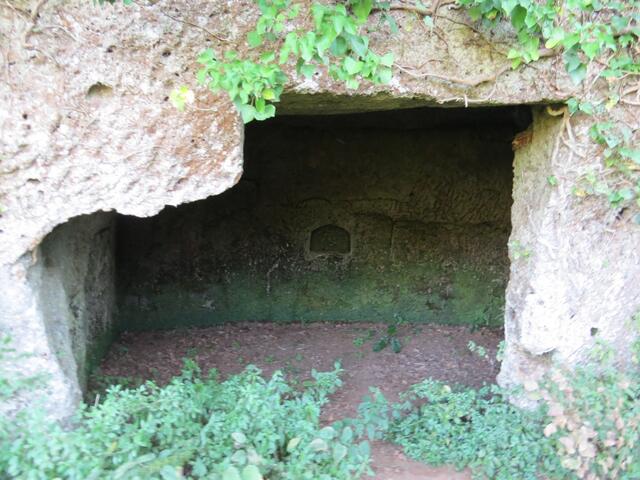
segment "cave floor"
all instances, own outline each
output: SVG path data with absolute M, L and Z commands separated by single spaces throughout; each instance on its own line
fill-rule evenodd
M 395 353 L 388 347 L 378 352 L 373 352 L 373 346 L 385 333 L 386 325 L 365 323 L 336 324 L 320 323 L 307 324 L 238 323 L 212 327 L 142 332 L 125 332 L 113 345 L 101 364 L 96 378 L 104 380 L 110 377 L 125 377 L 137 382 L 152 379 L 162 384 L 180 372 L 185 356 L 194 359 L 205 373 L 210 368 L 217 368 L 223 377 L 242 371 L 247 364 L 257 365 L 267 377 L 280 368 L 290 379 L 303 380 L 309 377 L 311 369 L 323 371 L 331 370 L 336 360 L 340 359 L 344 368 L 343 385 L 323 409 L 323 420 L 328 423 L 346 417 L 355 416 L 357 407 L 371 386 L 378 386 L 390 401 L 396 401 L 400 392 L 428 377 L 439 380 L 475 387 L 494 381 L 499 365 L 494 359 L 502 334 L 499 330 L 480 329 L 473 332 L 468 327 L 436 325 L 404 325 L 399 327 L 397 336 L 402 344 L 401 352 Z M 467 471 L 459 472 L 447 467 L 433 468 L 406 458 L 399 447 L 383 442 L 375 442 L 372 446 L 372 467 L 376 474 L 375 478 L 383 480 L 455 480 L 472 478 Z M 471 341 L 485 348 L 488 354 L 485 360 L 469 351 L 467 344 Z

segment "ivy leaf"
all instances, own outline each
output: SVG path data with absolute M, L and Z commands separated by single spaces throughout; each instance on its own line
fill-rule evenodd
M 263 480 L 263 477 L 259 470 L 257 466 L 253 465 L 246 465 L 242 471 L 242 480 Z
M 368 48 L 368 38 L 354 35 L 350 35 L 350 45 L 352 49 L 358 56 L 363 57 L 367 54 Z
M 474 5 L 474 6 L 470 8 L 467 12 L 472 20 L 475 21 L 479 20 L 482 16 L 482 11 L 478 5 Z
M 383 84 L 387 84 L 391 81 L 393 73 L 391 68 L 383 68 L 379 70 L 378 75 L 378 79 L 379 83 Z
M 330 48 L 331 53 L 336 56 L 339 57 L 343 56 L 347 51 L 348 49 L 347 41 L 344 37 L 341 36 L 336 38 Z
M 341 34 L 347 21 L 346 17 L 342 15 L 333 15 L 332 20 L 333 26 L 337 35 Z
M 382 338 L 375 343 L 372 348 L 374 352 L 379 352 L 383 350 L 388 344 L 388 340 L 385 336 L 385 338 Z
M 563 46 L 566 50 L 569 50 L 580 42 L 580 33 L 566 34 L 566 32 L 561 42 Z
M 393 65 L 394 57 L 393 53 L 389 52 L 381 57 L 380 56 L 379 64 L 387 67 L 391 67 Z
M 545 47 L 549 49 L 555 48 L 558 44 L 562 42 L 565 36 L 565 31 L 560 28 L 556 28 L 552 33 L 545 43 Z
M 314 50 L 314 40 L 310 40 L 308 36 L 302 38 L 299 43 L 300 51 L 300 55 L 304 61 L 309 61 L 313 58 Z
M 287 451 L 290 452 L 294 450 L 299 444 L 301 440 L 301 438 L 299 437 L 292 437 L 287 444 Z
M 640 164 L 640 149 L 633 149 L 628 147 L 624 147 L 619 149 L 620 154 L 624 157 L 629 159 L 638 164 Z
M 581 83 L 584 79 L 586 75 L 587 71 L 586 65 L 582 64 L 579 67 L 569 72 L 568 72 L 573 82 L 577 85 Z
M 402 345 L 400 341 L 397 337 L 393 337 L 391 340 L 391 348 L 394 353 L 400 353 L 400 352 L 402 349 Z
M 627 17 L 617 16 L 617 15 L 611 18 L 611 23 L 615 30 L 618 31 L 624 30 L 629 24 L 630 19 Z
M 503 0 L 501 6 L 505 15 L 510 16 L 512 11 L 516 6 L 517 4 L 517 0 Z
M 337 464 L 347 456 L 348 450 L 344 445 L 338 443 L 334 446 L 333 451 L 333 459 L 335 464 Z
M 507 58 L 512 60 L 512 64 L 511 65 L 512 69 L 514 69 L 518 67 L 522 62 L 522 56 L 521 52 L 515 49 L 510 49 L 508 53 L 507 54 Z
M 255 119 L 256 109 L 252 106 L 247 104 L 237 103 L 236 106 L 241 115 L 242 119 L 245 124 L 250 122 Z
M 316 438 L 310 442 L 309 446 L 312 450 L 317 452 L 321 451 L 325 451 L 328 450 L 328 446 L 325 440 L 324 440 L 320 438 Z
M 588 115 L 593 115 L 595 110 L 595 109 L 594 105 L 590 102 L 581 102 L 579 106 L 580 110 L 584 113 Z
M 353 431 L 350 427 L 346 426 L 343 431 L 340 438 L 341 442 L 346 443 L 350 443 L 353 438 Z
M 584 65 L 575 50 L 565 51 L 564 56 L 565 67 L 570 76 L 572 80 L 575 84 L 580 84 L 586 75 L 586 65 Z
M 206 82 L 208 71 L 205 69 L 200 69 L 196 74 L 196 79 L 198 83 L 198 84 L 202 85 Z
M 252 31 L 247 34 L 247 41 L 250 47 L 253 48 L 260 46 L 262 43 L 262 36 L 258 33 L 256 31 Z
M 314 3 L 311 8 L 312 14 L 314 21 L 316 29 L 320 29 L 326 10 L 323 5 L 318 3 Z
M 299 71 L 307 78 L 312 78 L 316 71 L 316 69 L 315 65 L 309 64 L 304 64 L 300 66 Z
M 222 475 L 222 480 L 242 480 L 242 478 L 240 475 L 239 471 L 233 466 L 231 466 L 225 470 Z
M 589 59 L 589 60 L 593 60 L 600 52 L 601 48 L 599 42 L 589 42 L 581 44 L 581 49 Z
M 360 72 L 364 64 L 360 61 L 355 60 L 351 57 L 346 57 L 344 61 L 343 65 L 345 69 L 349 75 L 354 75 Z
M 371 11 L 373 6 L 373 0 L 356 0 L 353 5 L 352 8 L 354 14 L 361 24 L 366 22 Z
M 523 6 L 517 5 L 519 6 L 514 7 L 511 13 L 511 21 L 513 25 L 516 30 L 520 30 L 524 27 L 525 23 L 525 19 L 527 15 L 527 11 Z
M 274 90 L 270 88 L 268 88 L 263 90 L 262 95 L 265 100 L 274 100 L 276 97 Z
M 569 113 L 572 115 L 576 113 L 579 109 L 579 102 L 576 98 L 572 97 L 567 101 L 567 105 L 569 110 Z
M 260 61 L 264 63 L 272 63 L 275 59 L 275 53 L 273 52 L 264 52 L 260 57 Z
M 214 49 L 207 49 L 200 53 L 200 54 L 197 58 L 197 62 L 202 64 L 206 64 L 210 62 L 211 61 L 215 60 L 215 54 L 213 50 Z

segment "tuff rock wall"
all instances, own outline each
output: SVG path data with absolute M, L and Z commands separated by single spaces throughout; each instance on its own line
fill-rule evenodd
M 70 276 L 57 260 L 47 272 L 45 235 L 72 218 L 105 210 L 144 217 L 154 215 L 167 205 L 177 205 L 219 194 L 237 183 L 242 173 L 243 126 L 224 96 L 201 92 L 196 108 L 182 114 L 171 107 L 167 96 L 175 86 L 194 83 L 195 57 L 204 46 L 220 50 L 236 45 L 242 52 L 245 35 L 258 14 L 250 1 L 160 1 L 130 6 L 99 7 L 90 1 L 26 0 L 0 4 L 0 74 L 0 329 L 13 336 L 19 349 L 32 355 L 15 369 L 50 373 L 48 404 L 54 414 L 65 416 L 79 396 L 84 347 L 72 347 L 74 335 L 66 323 L 73 317 L 71 291 L 67 285 L 69 278 L 111 288 L 92 272 L 93 260 Z M 577 177 L 600 166 L 598 147 L 590 142 L 585 121 L 576 120 L 571 134 L 579 148 L 569 148 L 559 135 L 566 135 L 562 117 L 550 116 L 543 106 L 536 108 L 530 143 L 516 151 L 511 243 L 511 269 L 505 317 L 507 353 L 500 378 L 502 383 L 517 383 L 540 374 L 555 359 L 571 362 L 581 361 L 597 334 L 613 341 L 623 361 L 630 339 L 627 322 L 640 303 L 638 270 L 640 235 L 628 212 L 613 212 L 600 198 L 578 199 L 571 192 Z M 395 12 L 401 32 L 392 38 L 384 29 L 370 34 L 375 51 L 394 50 L 398 64 L 427 74 L 397 73 L 390 85 L 349 92 L 322 74 L 309 81 L 294 76 L 282 104 L 281 113 L 328 113 L 426 106 L 459 106 L 543 104 L 566 100 L 573 92 L 557 57 L 490 79 L 508 63 L 501 52 L 501 42 L 510 40 L 509 29 L 485 36 L 469 26 L 465 14 L 448 5 L 440 9 L 437 35 L 421 27 L 420 19 L 407 12 Z M 636 107 L 620 108 L 615 113 L 634 126 L 640 117 Z M 61 249 L 48 249 L 58 261 L 72 254 L 74 244 L 62 242 Z M 93 239 L 98 232 L 93 220 L 75 232 Z M 107 323 L 107 308 L 99 315 L 79 316 Z M 80 297 L 80 310 L 96 300 Z M 552 174 L 560 183 L 554 188 L 546 180 Z M 102 239 L 97 252 L 84 258 L 101 258 Z

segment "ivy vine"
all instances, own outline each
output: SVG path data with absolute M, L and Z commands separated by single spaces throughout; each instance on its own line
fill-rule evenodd
M 568 99 L 567 112 L 571 116 L 579 114 L 588 115 L 594 119 L 589 132 L 591 139 L 602 146 L 603 170 L 599 172 L 592 171 L 584 175 L 572 190 L 577 197 L 597 195 L 606 197 L 612 206 L 619 208 L 634 205 L 640 208 L 640 149 L 636 148 L 638 141 L 638 130 L 613 116 L 612 109 L 621 102 L 638 106 L 624 98 L 640 89 L 637 79 L 640 74 L 640 2 L 636 0 L 627 1 L 609 0 L 575 0 L 538 2 L 533 0 L 458 0 L 459 4 L 467 8 L 471 17 L 492 28 L 500 20 L 509 19 L 516 33 L 517 43 L 508 53 L 514 68 L 547 57 L 561 55 L 566 71 L 576 86 L 582 87 L 580 96 Z M 635 222 L 640 224 L 640 215 L 635 215 Z
M 379 84 L 389 83 L 392 76 L 393 55 L 389 53 L 381 56 L 370 50 L 368 37 L 361 33 L 361 28 L 367 21 L 373 7 L 373 0 L 352 0 L 334 5 L 315 3 L 310 7 L 314 25 L 309 29 L 291 28 L 290 21 L 298 17 L 301 9 L 300 4 L 292 4 L 290 0 L 255 0 L 261 14 L 253 31 L 249 32 L 246 39 L 254 58 L 241 58 L 236 51 L 227 51 L 221 58 L 211 49 L 207 49 L 197 59 L 203 68 L 197 74 L 198 82 L 215 92 L 221 89 L 227 92 L 241 114 L 244 121 L 263 120 L 275 116 L 274 102 L 278 102 L 288 78 L 282 67 L 293 59 L 297 73 L 311 79 L 321 67 L 326 68 L 331 78 L 344 82 L 348 89 L 357 89 L 363 80 Z

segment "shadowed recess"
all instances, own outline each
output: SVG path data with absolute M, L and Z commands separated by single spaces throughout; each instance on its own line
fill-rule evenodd
M 436 109 L 421 108 L 401 111 L 314 116 L 283 116 L 266 122 L 249 124 L 246 131 L 244 176 L 236 186 L 221 195 L 178 207 L 168 207 L 155 217 L 144 219 L 125 217 L 118 218 L 116 256 L 120 325 L 125 329 L 147 329 L 241 321 L 384 321 L 400 317 L 408 321 L 501 326 L 509 267 L 507 245 L 510 228 L 513 153 L 510 145 L 515 134 L 527 128 L 531 117 L 528 108 Z

